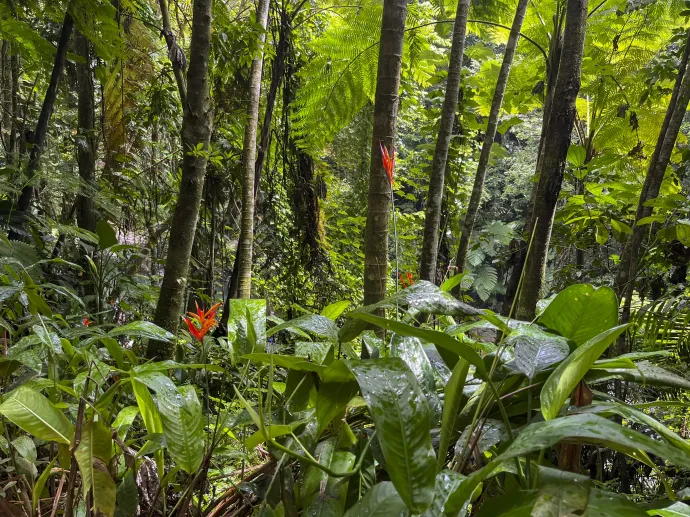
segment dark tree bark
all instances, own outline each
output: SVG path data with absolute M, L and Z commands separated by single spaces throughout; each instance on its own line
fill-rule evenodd
M 163 26 L 161 33 L 165 39 L 168 50 L 168 55 L 173 67 L 173 71 L 176 81 L 182 105 L 184 110 L 187 96 L 187 89 L 184 77 L 184 71 L 186 67 L 186 58 L 182 50 L 176 43 L 176 38 L 171 29 L 168 5 L 166 0 L 159 0 L 159 7 L 161 11 L 162 24 Z
M 0 51 L 0 100 L 2 103 L 2 123 L 0 129 L 0 136 L 5 152 L 7 162 L 11 163 L 13 154 L 13 150 L 10 144 L 12 138 L 14 113 L 12 109 L 12 96 L 13 88 L 11 58 L 11 44 L 7 41 L 3 41 Z
M 554 99 L 559 99 L 550 107 L 540 166 L 536 200 L 532 218 L 533 238 L 529 255 L 525 263 L 524 283 L 519 294 L 517 317 L 528 320 L 533 318 L 542 287 L 555 211 L 563 179 L 565 163 L 576 113 L 576 100 L 580 87 L 580 77 L 586 29 L 588 0 L 568 0 L 564 33 L 564 40 L 554 92 Z
M 463 271 L 477 214 L 479 210 L 485 177 L 497 128 L 500 113 L 515 52 L 517 47 L 521 29 L 527 8 L 528 0 L 519 0 L 511 29 L 493 97 L 486 131 L 474 181 L 473 188 L 465 217 L 462 226 L 462 230 L 456 261 L 456 265 L 459 271 Z
M 439 235 L 442 205 L 445 183 L 445 175 L 447 159 L 458 101 L 467 22 L 469 14 L 470 0 L 459 0 L 457 7 L 454 25 L 445 95 L 439 128 L 429 181 L 420 268 L 420 278 L 432 282 L 436 281 Z
M 63 69 L 65 64 L 68 44 L 73 29 L 73 21 L 70 15 L 66 14 L 63 23 L 50 80 L 44 99 L 33 137 L 30 157 L 26 172 L 27 184 L 23 189 L 17 203 L 17 210 L 24 213 L 29 210 L 34 193 L 32 182 L 39 166 L 39 160 L 45 144 L 48 126 L 52 114 Z M 11 231 L 10 238 L 16 239 L 20 236 Z
M 386 287 L 388 276 L 388 229 L 391 194 L 391 185 L 383 166 L 380 145 L 390 149 L 394 147 L 397 121 L 398 96 L 407 7 L 407 0 L 384 0 L 375 97 L 368 194 L 367 217 L 365 234 L 364 305 L 375 303 L 386 297 Z
M 251 282 L 253 255 L 255 188 L 256 145 L 262 72 L 263 64 L 263 47 L 265 39 L 265 34 L 262 30 L 259 37 L 259 46 L 262 50 L 254 59 L 252 63 L 249 96 L 247 124 L 245 130 L 243 146 L 243 180 L 241 226 L 238 247 L 239 262 L 238 267 L 238 291 L 241 298 L 249 298 L 251 294 Z M 267 23 L 269 0 L 259 0 L 257 11 L 257 21 L 264 31 Z
M 78 120 L 77 157 L 79 172 L 83 184 L 82 191 L 77 198 L 77 220 L 79 227 L 94 233 L 96 224 L 96 218 L 94 202 L 90 191 L 95 188 L 96 177 L 95 172 L 96 145 L 94 133 L 95 126 L 94 105 L 94 90 L 91 63 L 90 46 L 88 40 L 78 31 L 75 35 L 75 45 L 77 53 L 84 58 L 85 63 L 77 65 L 78 99 Z
M 183 151 L 182 172 L 180 191 L 173 216 L 168 245 L 168 252 L 164 276 L 154 319 L 155 323 L 173 333 L 177 332 L 186 285 L 190 259 L 202 197 L 207 161 L 205 155 L 192 152 L 200 145 L 204 151 L 208 150 L 211 132 L 212 120 L 209 87 L 209 62 L 211 27 L 211 0 L 194 0 L 190 53 L 191 57 L 187 78 L 187 101 L 184 105 L 184 112 L 181 138 Z M 166 359 L 172 357 L 172 346 L 166 343 L 152 341 L 147 348 L 147 357 Z

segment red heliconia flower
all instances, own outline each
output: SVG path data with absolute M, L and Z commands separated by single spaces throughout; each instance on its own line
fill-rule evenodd
M 197 302 L 196 307 L 197 309 L 196 313 L 190 312 L 188 313 L 192 319 L 185 317 L 184 319 L 188 327 L 189 332 L 199 341 L 202 342 L 205 336 L 217 323 L 214 317 L 218 308 L 220 307 L 221 303 L 217 303 L 207 311 L 204 311 L 200 309 Z M 198 322 L 199 327 L 196 326 L 195 322 Z
M 91 325 L 93 322 L 88 319 L 88 317 L 84 317 L 82 322 L 84 327 Z
M 382 159 L 383 166 L 388 178 L 391 185 L 393 185 L 393 177 L 395 161 L 394 151 L 394 147 L 391 147 L 390 155 L 387 148 L 383 146 L 383 144 L 379 141 Z
M 414 284 L 414 282 L 412 276 L 410 272 L 407 272 L 406 274 L 408 281 L 408 287 Z
M 414 281 L 411 273 L 410 272 L 406 272 L 406 274 L 407 282 L 402 273 L 400 271 L 399 275 L 399 279 L 401 283 L 403 288 L 405 288 L 409 287 L 414 284 Z
M 401 272 L 399 274 L 399 279 L 401 284 L 403 288 L 405 288 L 407 287 L 407 283 L 406 285 L 405 280 Z

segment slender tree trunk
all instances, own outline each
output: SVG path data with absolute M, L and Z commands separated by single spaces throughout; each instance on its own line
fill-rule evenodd
M 576 114 L 576 100 L 580 87 L 580 77 L 586 29 L 588 0 L 568 0 L 564 34 L 564 42 L 554 92 L 554 99 L 559 100 L 550 107 L 542 158 L 538 172 L 539 178 L 536 201 L 533 212 L 532 225 L 534 235 L 530 254 L 525 263 L 524 283 L 519 295 L 518 316 L 523 319 L 533 319 L 537 302 L 541 292 L 546 265 L 551 233 L 557 202 L 563 179 L 565 162 Z
M 407 0 L 384 0 L 381 34 L 379 49 L 371 150 L 366 229 L 365 234 L 364 295 L 364 305 L 376 303 L 385 297 L 388 274 L 388 226 L 392 187 L 383 166 L 380 145 L 390 149 L 394 146 L 396 133 L 399 87 L 407 8 Z
M 261 50 L 252 62 L 249 97 L 248 118 L 244 136 L 243 149 L 243 179 L 242 208 L 240 237 L 238 245 L 239 262 L 238 267 L 238 291 L 241 298 L 249 298 L 251 294 L 251 286 L 254 220 L 255 196 L 255 184 L 256 146 L 263 59 L 263 46 L 266 34 L 262 31 L 259 37 L 259 46 Z M 269 0 L 259 0 L 257 11 L 257 21 L 264 31 L 266 27 L 269 5 Z
M 13 151 L 10 144 L 13 127 L 12 94 L 13 89 L 12 78 L 11 53 L 11 44 L 7 41 L 3 41 L 0 53 L 1 64 L 0 69 L 1 76 L 0 79 L 0 99 L 2 103 L 2 124 L 0 130 L 0 138 L 4 147 L 6 157 L 6 161 L 11 163 L 12 159 Z
M 21 213 L 29 210 L 34 193 L 34 188 L 31 184 L 38 169 L 40 157 L 44 147 L 49 123 L 52 114 L 59 85 L 66 58 L 68 44 L 73 26 L 73 21 L 70 15 L 66 14 L 64 20 L 56 53 L 50 80 L 45 96 L 34 134 L 29 162 L 26 173 L 28 183 L 23 189 L 17 203 L 17 208 Z M 20 236 L 11 231 L 10 238 L 16 239 Z
M 11 94 L 11 106 L 12 116 L 9 140 L 9 149 L 12 154 L 9 161 L 11 163 L 18 162 L 18 130 L 19 132 L 18 121 L 20 116 L 19 109 L 19 54 L 15 52 L 10 56 L 11 78 L 11 83 L 12 87 Z
M 90 191 L 95 188 L 95 169 L 96 147 L 94 132 L 95 127 L 94 114 L 94 90 L 91 65 L 91 59 L 88 40 L 78 31 L 75 35 L 75 45 L 77 53 L 84 58 L 85 63 L 77 65 L 78 99 L 78 119 L 77 158 L 80 176 L 83 183 L 82 190 L 77 199 L 77 220 L 79 227 L 92 232 L 95 232 L 96 220 L 94 201 Z
M 459 0 L 457 7 L 454 25 L 445 95 L 430 177 L 427 200 L 420 269 L 420 278 L 432 282 L 436 281 L 439 234 L 447 159 L 458 101 L 462 67 L 467 22 L 469 14 L 470 0 Z
M 485 177 L 497 128 L 500 113 L 514 56 L 518 42 L 527 7 L 528 0 L 519 0 L 511 29 L 493 97 L 488 123 L 478 164 L 471 196 L 462 227 L 462 232 L 456 260 L 456 265 L 459 271 L 463 271 L 476 218 L 480 205 Z
M 208 150 L 211 132 L 212 120 L 209 86 L 209 61 L 211 30 L 211 0 L 194 0 L 190 54 L 191 58 L 187 78 L 187 100 L 185 104 L 181 137 L 183 153 L 181 186 L 171 225 L 165 271 L 154 320 L 156 324 L 173 333 L 177 332 L 187 280 L 190 259 L 202 197 L 207 161 L 205 156 L 192 152 L 200 147 L 204 150 Z M 172 346 L 166 343 L 151 341 L 147 350 L 147 357 L 172 358 Z
M 182 105 L 184 110 L 187 96 L 187 90 L 184 75 L 184 71 L 186 67 L 186 58 L 182 50 L 176 42 L 176 38 L 171 29 L 170 19 L 167 0 L 159 0 L 159 6 L 161 11 L 162 23 L 163 27 L 161 33 L 165 39 L 168 50 L 168 55 L 173 67 L 173 71 L 176 81 Z
M 636 212 L 632 235 L 624 249 L 619 267 L 615 285 L 618 296 L 624 300 L 621 318 L 623 323 L 627 323 L 629 319 L 631 310 L 631 301 L 638 269 L 639 259 L 645 232 L 649 227 L 644 225 L 640 226 L 636 223 L 643 218 L 651 215 L 653 208 L 646 205 L 647 201 L 658 197 L 660 190 L 690 99 L 690 68 L 688 64 L 688 58 L 690 54 L 690 30 L 684 54 L 680 64 L 678 74 L 667 110 L 649 166 L 640 196 Z M 625 347 L 625 336 L 621 336 L 618 342 L 618 352 L 623 354 Z

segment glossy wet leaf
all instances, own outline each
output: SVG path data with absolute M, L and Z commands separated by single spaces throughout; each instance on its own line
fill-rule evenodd
M 465 515 L 468 501 L 458 507 L 457 503 L 449 500 L 450 496 L 467 477 L 451 470 L 443 470 L 437 474 L 434 492 L 434 498 L 431 505 L 420 517 L 439 517 L 443 516 L 454 517 L 458 515 Z
M 433 501 L 433 489 L 435 482 L 436 461 L 431 442 L 430 431 L 429 408 L 423 393 L 416 378 L 404 362 L 399 358 L 361 360 L 351 360 L 346 362 L 357 379 L 363 396 L 367 402 L 377 430 L 379 440 L 386 463 L 386 469 L 399 494 L 412 512 L 423 512 Z
M 538 329 L 527 327 L 513 333 L 505 342 L 509 345 L 514 345 L 514 360 L 507 365 L 518 370 L 531 380 L 536 374 L 565 359 L 571 353 L 567 342 L 564 338 L 544 332 Z
M 369 314 L 351 313 L 351 317 L 365 321 L 394 332 L 402 336 L 407 336 L 416 337 L 425 341 L 432 343 L 441 349 L 463 358 L 476 368 L 477 374 L 485 378 L 486 374 L 486 370 L 484 362 L 479 355 L 472 347 L 445 333 L 438 331 L 411 326 L 404 323 L 389 319 L 383 318 Z
M 108 332 L 108 337 L 115 337 L 124 336 L 144 338 L 170 342 L 174 340 L 174 336 L 169 332 L 151 322 L 145 321 L 137 321 L 125 325 L 116 327 Z
M 335 321 L 350 305 L 350 302 L 346 300 L 342 300 L 328 305 L 321 311 L 321 315 Z
M 552 468 L 539 467 L 538 473 L 538 490 L 533 508 L 531 513 L 532 517 L 574 517 L 586 514 L 590 493 L 590 481 L 588 477 Z
M 228 341 L 232 354 L 232 359 L 234 363 L 243 355 L 254 353 L 261 353 L 266 351 L 266 324 L 267 320 L 266 313 L 266 301 L 262 299 L 230 299 L 230 313 L 228 319 Z
M 333 321 L 329 317 L 313 314 L 309 314 L 287 321 L 270 329 L 266 332 L 266 336 L 269 337 L 282 330 L 290 330 L 295 329 L 312 334 L 320 338 L 324 338 L 334 342 L 338 342 L 338 328 Z
M 636 369 L 622 368 L 614 368 L 594 369 L 589 371 L 585 379 L 590 383 L 602 382 L 613 379 L 628 381 L 646 385 L 690 390 L 690 380 L 687 379 L 647 361 L 641 361 L 636 364 Z
M 302 491 L 306 507 L 303 513 L 304 517 L 326 517 L 343 515 L 345 507 L 345 500 L 347 493 L 348 484 L 352 478 L 345 478 L 331 477 L 321 470 L 314 466 L 309 466 L 306 471 Z M 337 473 L 350 471 L 355 464 L 355 457 L 352 453 L 341 450 L 336 450 L 336 440 L 327 440 L 319 444 L 316 452 L 319 463 Z
M 418 380 L 426 398 L 431 412 L 431 422 L 432 428 L 437 425 L 441 417 L 442 405 L 437 393 L 437 389 L 433 369 L 420 340 L 414 337 L 406 337 L 395 334 L 391 340 L 391 349 L 390 353 L 391 357 L 400 357 L 408 366 Z
M 616 494 L 595 489 L 591 489 L 588 505 L 588 515 L 596 516 L 617 517 L 644 517 L 648 515 L 641 506 L 635 504 L 623 495 Z
M 54 441 L 70 445 L 74 435 L 74 426 L 59 409 L 58 409 L 42 394 L 28 387 L 19 387 L 5 396 L 0 408 L 0 413 L 17 426 L 33 436 L 48 441 Z
M 204 421 L 201 405 L 198 399 L 194 386 L 186 385 L 176 389 L 174 395 L 166 391 L 157 391 L 158 406 L 163 427 L 163 431 L 170 454 L 180 468 L 190 474 L 194 474 L 201 464 L 204 453 L 204 437 L 203 426 Z
M 409 517 L 409 512 L 405 504 L 400 496 L 391 482 L 385 481 L 373 486 L 364 496 L 360 501 L 347 511 L 344 517 Z
M 565 337 L 574 340 L 577 345 L 583 344 L 598 335 L 616 325 L 618 318 L 618 300 L 613 290 L 608 287 L 595 288 L 588 284 L 576 284 L 561 291 L 549 305 L 539 319 L 540 323 L 558 332 Z
M 650 504 L 645 507 L 648 515 L 664 517 L 690 517 L 690 506 L 684 502 L 676 501 L 666 501 Z
M 295 343 L 295 349 L 294 356 L 307 359 L 310 362 L 320 364 L 324 364 L 329 353 L 333 347 L 333 343 L 329 342 L 299 341 Z M 330 357 L 332 358 L 333 354 L 331 352 Z
M 627 325 L 622 325 L 605 331 L 580 346 L 563 361 L 551 374 L 543 386 L 540 398 L 542 415 L 548 420 L 556 417 L 573 390 L 594 363 L 627 327 Z
M 506 441 L 509 437 L 505 424 L 501 421 L 492 419 L 487 419 L 479 422 L 475 429 L 471 438 L 469 436 L 471 426 L 466 427 L 458 440 L 456 444 L 455 455 L 456 462 L 463 464 L 467 461 L 466 457 L 472 453 L 477 454 L 481 454 L 498 444 Z

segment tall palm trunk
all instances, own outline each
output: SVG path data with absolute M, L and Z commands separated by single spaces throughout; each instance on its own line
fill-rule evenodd
M 177 332 L 187 280 L 190 259 L 202 197 L 207 161 L 205 155 L 193 152 L 200 147 L 208 151 L 212 124 L 211 106 L 209 92 L 209 62 L 211 27 L 211 0 L 194 0 L 189 70 L 187 76 L 187 101 L 184 105 L 184 111 L 181 138 L 183 151 L 182 176 L 178 198 L 172 220 L 165 271 L 154 320 L 156 324 L 173 333 Z M 171 358 L 173 349 L 166 343 L 151 341 L 147 350 L 147 357 Z
M 269 0 L 259 0 L 257 11 L 257 21 L 262 29 L 259 38 L 259 46 L 261 50 L 252 62 L 249 92 L 249 99 L 247 123 L 245 130 L 243 146 L 243 179 L 241 225 L 238 247 L 239 258 L 238 271 L 238 291 L 241 298 L 249 298 L 251 294 L 251 286 L 255 198 L 255 170 L 257 133 L 263 60 L 263 47 L 269 7 Z
M 17 203 L 17 210 L 24 213 L 29 210 L 34 193 L 32 182 L 38 170 L 39 160 L 45 144 L 49 122 L 51 118 L 58 89 L 65 63 L 68 45 L 73 26 L 73 21 L 70 14 L 66 14 L 63 23 L 49 83 L 44 99 L 33 137 L 30 157 L 26 172 L 27 184 L 23 189 Z M 11 231 L 10 238 L 16 239 L 20 237 L 17 233 Z
M 519 295 L 518 316 L 523 319 L 533 319 L 543 283 L 552 227 L 563 178 L 566 158 L 576 114 L 576 100 L 580 87 L 580 78 L 587 19 L 587 0 L 568 0 L 564 33 L 564 40 L 553 97 L 558 100 L 550 107 L 540 166 L 538 170 L 539 180 L 532 218 L 533 237 L 530 253 L 525 263 L 524 283 Z
M 87 189 L 86 193 L 79 193 L 77 200 L 77 220 L 79 227 L 94 232 L 96 224 L 95 208 L 92 195 L 87 192 L 95 187 L 95 167 L 96 149 L 94 131 L 95 126 L 94 117 L 94 92 L 89 45 L 89 41 L 78 31 L 75 35 L 75 46 L 78 53 L 86 62 L 77 65 L 78 101 L 78 127 L 77 158 L 80 177 L 84 185 L 81 189 Z
M 627 322 L 630 314 L 630 307 L 639 260 L 641 246 L 647 226 L 638 226 L 638 221 L 651 215 L 653 207 L 647 206 L 648 201 L 658 197 L 667 167 L 669 163 L 690 98 L 690 66 L 687 66 L 690 53 L 690 31 L 688 31 L 688 38 L 670 101 L 667 110 L 647 172 L 637 207 L 632 235 L 625 247 L 620 262 L 615 285 L 617 293 L 624 301 L 622 318 L 623 322 Z M 621 340 L 619 347 L 625 342 Z
M 364 301 L 366 305 L 378 302 L 386 296 L 386 287 L 388 275 L 388 233 L 389 211 L 392 187 L 383 166 L 380 145 L 389 149 L 393 147 L 395 142 L 399 87 L 407 8 L 407 0 L 384 0 L 375 97 L 368 194 L 367 216 L 365 236 L 364 293 Z
M 469 203 L 462 227 L 462 232 L 456 260 L 456 265 L 459 271 L 463 271 L 476 218 L 480 205 L 484 182 L 493 143 L 496 133 L 498 121 L 511 68 L 518 42 L 527 7 L 528 0 L 519 0 L 511 29 L 493 97 L 487 127 L 475 176 L 473 188 Z
M 435 283 L 438 255 L 439 230 L 441 217 L 447 159 L 458 101 L 467 22 L 469 14 L 470 0 L 459 0 L 457 7 L 452 39 L 446 88 L 440 123 L 429 181 L 420 268 L 420 278 Z

